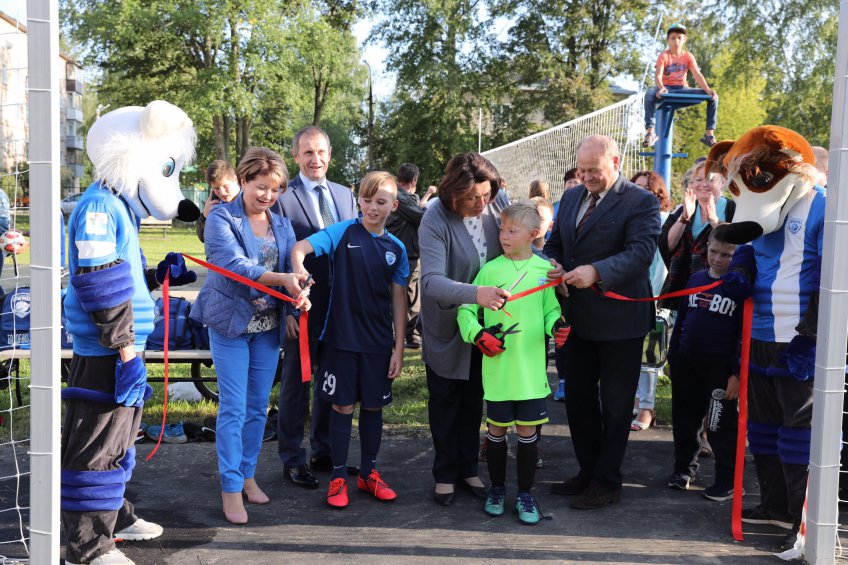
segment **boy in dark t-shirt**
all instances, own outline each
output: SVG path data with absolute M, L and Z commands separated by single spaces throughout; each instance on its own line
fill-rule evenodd
M 332 293 L 323 331 L 317 372 L 319 392 L 333 407 L 330 417 L 330 442 L 333 470 L 326 502 L 335 509 L 348 506 L 347 461 L 354 409 L 357 402 L 361 405 L 359 423 L 361 462 L 358 488 L 382 501 L 393 501 L 397 495 L 382 479 L 375 466 L 382 436 L 382 408 L 392 401 L 391 385 L 402 369 L 407 311 L 406 286 L 409 274 L 406 250 L 398 239 L 385 230 L 385 223 L 390 213 L 397 208 L 397 187 L 393 175 L 376 170 L 362 178 L 359 196 L 361 218 L 335 223 L 297 243 L 291 253 L 293 273 L 304 273 L 303 260 L 307 254 L 330 255 L 332 263 Z
M 707 415 L 706 434 L 715 455 L 715 483 L 702 491 L 705 498 L 721 501 L 732 497 L 737 429 L 737 403 L 739 384 L 737 373 L 737 358 L 741 333 L 742 303 L 727 296 L 722 285 L 713 289 L 682 297 L 668 353 L 672 386 L 672 416 L 675 453 L 674 471 L 668 482 L 669 487 L 686 490 L 698 471 L 699 436 L 702 423 Z M 728 270 L 737 246 L 724 240 L 719 229 L 710 234 L 708 250 L 708 269 L 692 274 L 686 288 L 693 288 L 707 285 L 722 277 Z

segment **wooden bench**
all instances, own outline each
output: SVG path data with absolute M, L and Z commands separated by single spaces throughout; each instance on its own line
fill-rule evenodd
M 150 216 L 140 221 L 140 230 L 146 231 L 155 230 L 161 230 L 162 238 L 165 238 L 166 230 L 172 228 L 172 220 L 160 220 Z
M 191 363 L 191 377 L 177 377 L 169 376 L 169 382 L 188 382 L 193 383 L 200 393 L 207 399 L 217 401 L 217 392 L 206 387 L 204 383 L 212 383 L 217 381 L 214 373 L 210 376 L 203 376 L 202 371 L 203 366 L 212 367 L 212 359 L 210 350 L 174 350 L 169 352 L 169 363 Z M 30 359 L 32 352 L 28 349 L 10 349 L 0 351 L 0 361 Z M 62 381 L 66 380 L 73 353 L 71 349 L 61 349 L 60 356 L 62 363 Z M 144 354 L 145 362 L 150 363 L 164 363 L 164 351 L 145 350 Z M 18 404 L 22 406 L 22 398 L 20 390 L 20 381 L 17 364 L 14 364 L 10 372 L 15 371 L 16 389 L 16 397 Z M 148 382 L 163 382 L 165 378 L 159 377 L 148 377 Z
M 169 363 L 187 363 L 191 365 L 191 377 L 177 377 L 169 376 L 169 383 L 184 382 L 189 382 L 193 384 L 204 398 L 217 402 L 218 398 L 217 391 L 209 388 L 204 384 L 218 382 L 214 372 L 208 376 L 204 376 L 202 371 L 203 367 L 212 368 L 212 359 L 210 350 L 195 350 L 175 350 L 169 351 Z M 0 351 L 0 361 L 30 359 L 32 352 L 28 349 L 10 349 Z M 62 349 L 59 354 L 62 361 L 62 381 L 66 380 L 73 353 L 71 349 Z M 144 350 L 145 363 L 164 363 L 164 351 Z M 11 372 L 15 371 L 16 397 L 19 406 L 23 405 L 20 387 L 20 380 L 17 363 L 13 365 L 8 376 L 11 377 Z M 281 347 L 280 358 L 275 379 L 281 379 L 283 352 Z M 164 382 L 164 377 L 148 377 L 148 382 Z

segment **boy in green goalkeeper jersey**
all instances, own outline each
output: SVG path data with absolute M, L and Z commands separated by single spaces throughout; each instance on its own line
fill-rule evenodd
M 462 305 L 458 311 L 457 320 L 463 340 L 477 345 L 485 355 L 482 368 L 484 395 L 487 405 L 488 438 L 489 443 L 487 461 L 492 484 L 484 508 L 487 514 L 498 517 L 504 513 L 505 484 L 507 455 L 506 432 L 514 424 L 518 437 L 517 463 L 518 493 L 515 506 L 520 522 L 534 525 L 540 518 L 538 507 L 531 495 L 538 457 L 538 438 L 536 426 L 548 422 L 546 398 L 550 392 L 546 370 L 546 334 L 554 337 L 559 348 L 564 344 L 570 328 L 561 317 L 561 311 L 553 288 L 548 288 L 507 303 L 504 309 L 496 311 L 484 310 L 482 326 L 479 320 L 479 304 Z M 505 254 L 484 265 L 473 282 L 474 285 L 506 287 L 513 295 L 546 284 L 550 263 L 532 253 L 531 244 L 538 237 L 541 218 L 532 203 L 520 202 L 503 209 L 500 228 L 500 241 Z

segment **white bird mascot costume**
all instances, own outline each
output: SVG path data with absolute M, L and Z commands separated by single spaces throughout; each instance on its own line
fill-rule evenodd
M 162 527 L 135 517 L 133 506 L 123 496 L 135 463 L 134 441 L 141 419 L 144 402 L 151 394 L 141 353 L 154 326 L 154 302 L 149 291 L 160 286 L 169 270 L 171 285 L 188 284 L 197 279 L 195 273 L 187 270 L 181 255 L 172 252 L 154 269 L 148 269 L 138 239 L 139 220 L 150 216 L 162 220 L 175 218 L 190 222 L 198 219 L 199 209 L 181 195 L 178 173 L 193 159 L 196 136 L 191 119 L 179 108 L 165 101 L 155 101 L 144 107 L 124 107 L 105 114 L 92 125 L 87 136 L 87 153 L 94 166 L 96 180 L 84 193 L 68 221 L 70 283 L 64 301 L 68 330 L 73 339 L 73 356 L 67 388 L 63 390 L 65 412 L 61 448 L 61 516 L 67 536 L 66 564 L 130 564 L 134 563 L 115 547 L 113 537 L 137 541 L 161 536 Z

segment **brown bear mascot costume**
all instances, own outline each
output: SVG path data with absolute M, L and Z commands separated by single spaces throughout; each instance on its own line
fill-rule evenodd
M 783 546 L 792 546 L 800 526 L 808 473 L 813 397 L 813 383 L 825 205 L 824 189 L 815 185 L 817 174 L 813 152 L 809 143 L 798 133 L 778 126 L 761 126 L 748 131 L 735 141 L 724 141 L 711 148 L 706 168 L 723 173 L 737 206 L 733 224 L 726 226 L 728 239 L 740 244 L 750 242 L 751 246 L 733 260 L 751 275 L 754 306 L 748 392 L 749 410 L 748 443 L 755 462 L 761 493 L 759 506 L 743 510 L 743 522 L 775 525 L 790 530 Z

